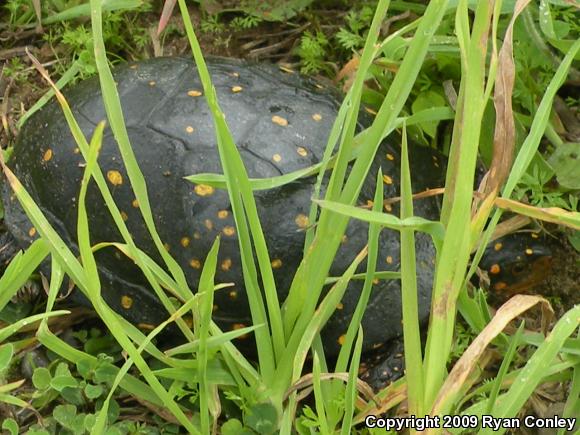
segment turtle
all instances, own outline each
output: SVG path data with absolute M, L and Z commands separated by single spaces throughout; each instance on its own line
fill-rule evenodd
M 215 282 L 233 283 L 233 287 L 215 293 L 213 318 L 225 331 L 252 324 L 244 285 L 236 228 L 227 191 L 187 181 L 185 177 L 197 173 L 222 173 L 213 123 L 195 63 L 185 58 L 163 57 L 125 64 L 113 70 L 131 144 L 146 181 L 156 227 L 169 252 L 184 271 L 188 283 L 194 291 L 198 286 L 203 263 L 217 235 L 221 238 Z M 288 174 L 320 162 L 342 99 L 337 89 L 275 65 L 212 57 L 207 63 L 220 105 L 250 178 L 267 178 Z M 28 119 L 19 135 L 8 164 L 66 243 L 76 252 L 77 200 L 85 162 L 70 132 L 59 105 L 53 100 Z M 284 300 L 303 255 L 305 231 L 311 224 L 308 218 L 316 178 L 312 175 L 272 189 L 254 192 L 280 301 Z M 111 247 L 97 252 L 103 297 L 109 305 L 126 318 L 144 328 L 152 328 L 169 316 L 134 263 Z M 115 200 L 137 245 L 154 259 L 161 261 L 143 221 L 113 134 L 106 127 L 98 163 L 107 177 Z M 364 333 L 363 352 L 378 348 L 401 334 L 401 289 L 399 280 L 376 280 L 362 322 Z M 382 141 L 357 201 L 357 206 L 368 206 L 374 196 L 377 170 L 382 169 L 385 199 L 399 196 L 400 136 L 393 134 Z M 70 86 L 64 94 L 85 136 L 90 137 L 96 125 L 106 118 L 97 77 Z M 446 164 L 444 156 L 428 147 L 410 144 L 410 163 L 414 192 L 444 186 Z M 361 280 L 352 280 L 336 310 L 322 331 L 323 345 L 330 356 L 338 354 L 363 285 Z M 424 322 L 429 316 L 435 249 L 429 235 L 416 234 L 419 318 Z M 96 186 L 90 185 L 86 196 L 92 244 L 122 239 Z M 340 277 L 367 242 L 368 224 L 351 218 L 329 274 Z M 6 226 L 22 248 L 29 246 L 38 235 L 6 183 L 2 189 Z M 399 232 L 385 229 L 380 233 L 377 271 L 397 271 L 400 263 Z M 434 196 L 415 201 L 415 215 L 437 220 L 440 212 L 439 200 Z M 370 114 L 362 110 L 359 119 L 359 131 L 370 125 Z M 388 212 L 398 214 L 397 203 L 385 206 Z M 365 271 L 366 262 L 361 263 L 358 271 Z

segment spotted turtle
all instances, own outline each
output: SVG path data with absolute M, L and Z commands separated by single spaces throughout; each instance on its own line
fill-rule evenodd
M 215 282 L 235 283 L 233 287 L 215 293 L 214 319 L 225 329 L 234 329 L 251 322 L 244 286 L 237 235 L 227 192 L 206 185 L 189 183 L 184 177 L 196 173 L 222 173 L 211 113 L 206 103 L 197 70 L 192 61 L 180 58 L 157 58 L 115 68 L 114 73 L 132 147 L 146 179 L 156 227 L 170 254 L 179 262 L 192 289 L 197 288 L 204 259 L 217 235 L 222 236 Z M 232 135 L 251 178 L 274 177 L 311 166 L 320 161 L 341 100 L 336 90 L 275 66 L 215 58 L 209 62 L 210 74 Z M 9 164 L 56 230 L 76 252 L 77 201 L 84 163 L 58 104 L 53 100 L 30 118 L 22 129 Z M 308 177 L 271 190 L 257 191 L 255 195 L 277 287 L 283 302 L 302 256 L 305 234 L 315 177 Z M 134 264 L 111 247 L 97 253 L 103 296 L 111 307 L 133 322 L 147 328 L 166 319 L 167 314 Z M 98 161 L 136 244 L 155 259 L 160 259 L 144 224 L 112 132 L 106 128 Z M 401 301 L 399 280 L 376 281 L 363 321 L 365 350 L 378 347 L 401 333 Z M 399 141 L 390 137 L 381 144 L 357 203 L 364 206 L 374 195 L 377 169 L 382 168 L 385 198 L 398 196 L 400 154 Z M 89 138 L 98 122 L 106 119 L 98 80 L 94 78 L 71 87 L 64 93 L 84 134 Z M 413 146 L 410 155 L 414 191 L 443 186 L 445 162 L 440 155 L 424 147 Z M 323 340 L 330 354 L 337 354 L 362 287 L 362 281 L 351 282 L 341 303 L 323 331 Z M 87 199 L 92 244 L 122 240 L 96 185 L 90 184 Z M 429 237 L 423 234 L 416 235 L 419 314 L 424 321 L 428 315 L 435 252 Z M 341 275 L 367 241 L 367 224 L 351 219 L 331 270 L 331 275 Z M 7 185 L 3 187 L 6 226 L 24 248 L 38 236 Z M 400 260 L 398 232 L 383 230 L 380 236 L 378 270 L 398 270 Z M 439 216 L 439 202 L 433 197 L 415 201 L 415 214 L 434 220 Z M 366 127 L 368 114 L 361 113 L 359 129 Z M 398 213 L 394 205 L 387 210 Z

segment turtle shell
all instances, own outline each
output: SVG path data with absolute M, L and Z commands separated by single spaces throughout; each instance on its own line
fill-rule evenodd
M 236 229 L 227 192 L 188 182 L 183 177 L 198 173 L 222 173 L 213 122 L 196 68 L 190 60 L 179 58 L 158 58 L 115 68 L 114 73 L 132 147 L 146 180 L 156 227 L 169 252 L 182 267 L 193 291 L 197 288 L 204 260 L 217 235 L 222 235 L 215 282 L 234 283 L 234 287 L 215 293 L 214 319 L 226 330 L 252 323 L 245 292 Z M 340 103 L 340 96 L 336 91 L 291 72 L 283 71 L 271 65 L 259 65 L 224 59 L 212 59 L 208 64 L 219 101 L 250 178 L 276 177 L 320 162 Z M 84 163 L 58 104 L 52 101 L 31 117 L 21 131 L 9 165 L 62 237 L 76 251 L 77 202 Z M 314 180 L 311 176 L 274 189 L 256 192 L 255 196 L 280 298 L 284 300 L 302 256 Z M 133 263 L 111 248 L 98 251 L 97 257 L 102 283 L 102 294 L 111 307 L 135 323 L 154 325 L 167 318 L 166 311 L 145 284 L 145 279 Z M 98 163 L 111 184 L 113 196 L 137 245 L 155 259 L 159 257 L 143 221 L 112 132 L 106 127 Z M 400 284 L 398 280 L 382 280 L 375 284 L 363 321 L 365 349 L 378 346 L 401 333 L 401 307 Z M 71 87 L 64 93 L 86 137 L 90 137 L 97 123 L 106 119 L 98 80 L 94 78 Z M 384 175 L 385 198 L 398 195 L 400 150 L 391 137 L 383 141 L 359 197 L 359 204 L 364 204 L 374 196 L 376 172 L 380 166 Z M 352 281 L 335 313 L 323 331 L 323 339 L 330 354 L 337 352 L 362 288 L 362 281 Z M 87 197 L 91 242 L 122 241 L 121 237 L 96 186 L 91 183 Z M 432 151 L 414 146 L 410 154 L 414 191 L 443 185 L 443 164 Z M 429 309 L 434 249 L 428 237 L 418 233 L 417 246 L 420 317 L 426 319 Z M 367 242 L 368 224 L 351 220 L 331 271 L 332 275 L 339 276 Z M 5 219 L 7 226 L 24 248 L 37 236 L 8 187 L 4 186 Z M 397 231 L 383 230 L 380 237 L 378 270 L 397 270 L 399 266 L 399 237 Z M 415 203 L 415 214 L 436 219 L 440 210 L 435 199 L 424 199 Z

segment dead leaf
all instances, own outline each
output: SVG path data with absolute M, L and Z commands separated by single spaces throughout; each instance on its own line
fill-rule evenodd
M 445 382 L 442 386 L 431 410 L 430 415 L 441 415 L 446 404 L 451 401 L 461 390 L 466 380 L 471 372 L 477 365 L 480 359 L 487 347 L 506 327 L 511 321 L 529 309 L 538 304 L 543 304 L 542 315 L 553 316 L 553 312 L 548 301 L 542 297 L 526 295 L 516 295 L 503 305 L 499 309 L 490 322 L 475 339 L 457 362 L 451 371 Z

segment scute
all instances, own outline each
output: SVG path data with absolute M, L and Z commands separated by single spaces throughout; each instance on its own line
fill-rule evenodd
M 169 251 L 182 267 L 192 290 L 197 287 L 203 262 L 216 236 L 221 235 L 216 282 L 234 282 L 234 288 L 216 293 L 214 317 L 226 330 L 251 321 L 244 289 L 237 235 L 227 192 L 193 185 L 182 177 L 201 172 L 222 172 L 214 134 L 213 121 L 203 95 L 201 83 L 191 61 L 177 58 L 160 58 L 117 68 L 114 72 L 132 146 L 146 180 L 156 226 Z M 319 89 L 313 82 L 295 74 L 282 72 L 275 67 L 214 58 L 209 64 L 218 99 L 250 177 L 259 178 L 276 176 L 310 166 L 321 159 L 340 103 L 339 96 L 332 89 Z M 77 200 L 84 163 L 57 104 L 54 100 L 27 121 L 9 164 L 68 244 L 75 248 Z M 314 180 L 310 178 L 296 181 L 280 188 L 255 193 L 255 197 L 271 259 L 275 262 L 274 274 L 281 301 L 285 296 L 301 258 Z M 103 278 L 103 295 L 112 307 L 136 323 L 156 324 L 168 316 L 144 283 L 144 279 L 133 264 L 110 248 L 100 251 L 97 256 Z M 111 191 L 138 246 L 159 260 L 142 219 L 113 135 L 107 127 L 98 161 L 104 174 L 108 174 Z M 363 323 L 366 350 L 401 333 L 400 286 L 399 281 L 382 281 L 374 288 Z M 93 79 L 74 86 L 65 94 L 85 135 L 89 138 L 97 123 L 105 119 L 98 81 Z M 386 140 L 381 146 L 361 192 L 359 204 L 364 204 L 374 196 L 376 172 L 379 168 L 393 180 L 384 186 L 386 198 L 398 195 L 400 151 Z M 329 353 L 337 352 L 362 288 L 362 280 L 350 284 L 341 306 L 322 333 Z M 96 187 L 91 183 L 87 198 L 92 243 L 122 240 Z M 428 315 L 432 274 L 433 247 L 427 235 L 418 234 L 417 238 L 420 314 L 424 320 Z M 368 225 L 352 220 L 331 270 L 331 275 L 340 276 L 366 243 Z M 411 158 L 412 172 L 420 178 L 414 181 L 415 191 L 442 185 L 444 168 L 433 167 L 432 152 L 420 147 L 413 147 Z M 7 225 L 24 247 L 30 242 L 29 223 L 4 185 L 4 197 Z M 383 230 L 380 239 L 378 270 L 397 270 L 399 263 L 399 240 L 397 232 Z M 416 215 L 434 219 L 439 213 L 435 199 L 424 199 L 415 204 Z M 50 159 L 43 158 L 50 148 Z

